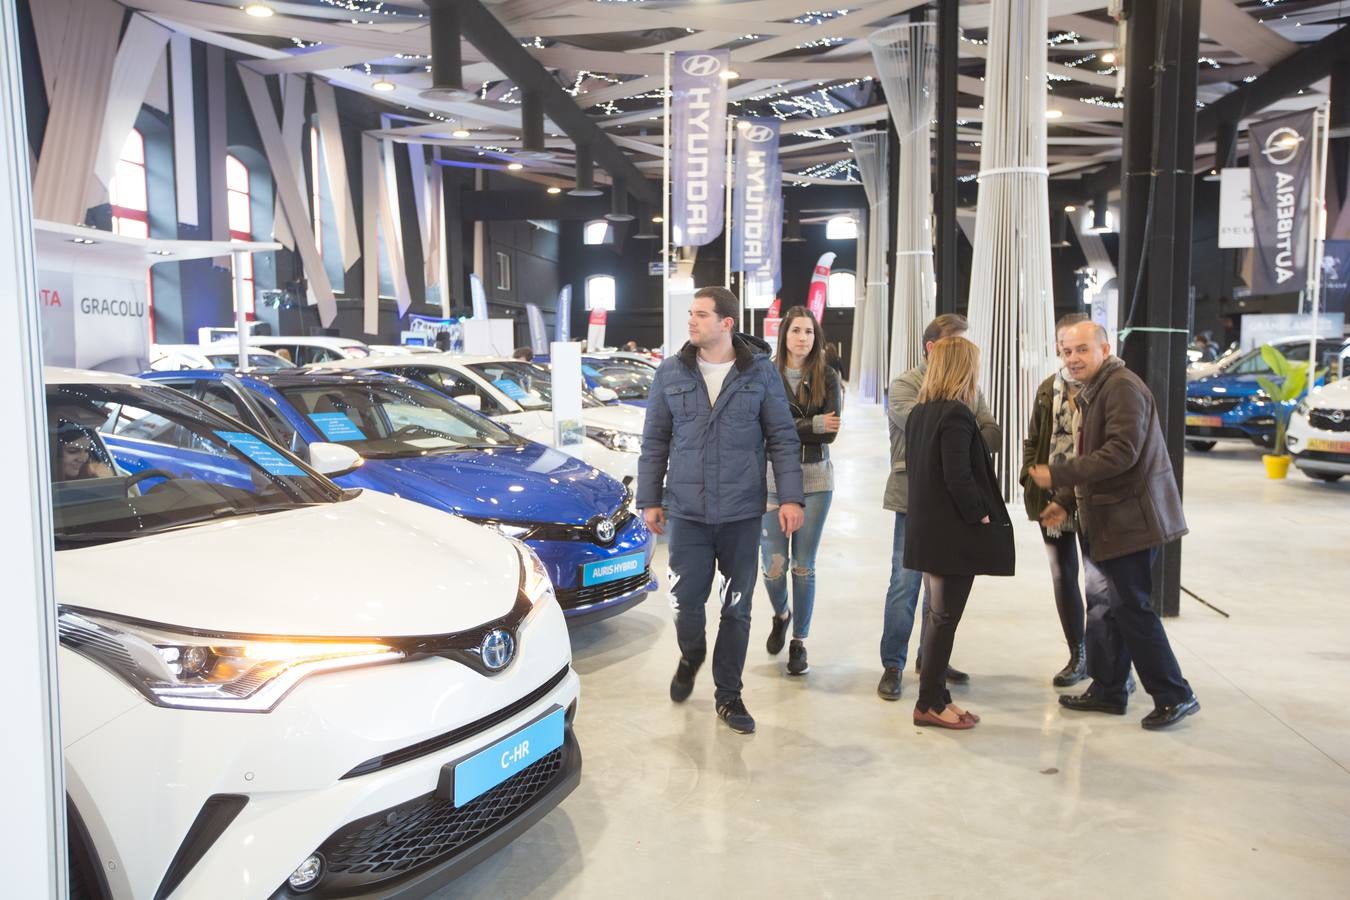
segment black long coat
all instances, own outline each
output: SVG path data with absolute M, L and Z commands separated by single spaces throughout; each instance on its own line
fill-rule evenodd
M 942 575 L 1013 575 L 1015 558 L 1011 521 L 997 484 L 996 474 L 972 410 L 958 401 L 936 401 L 916 405 L 910 413 L 906 428 L 906 465 L 908 477 L 909 502 L 905 528 L 904 566 L 908 569 Z M 987 514 L 990 524 L 980 522 Z

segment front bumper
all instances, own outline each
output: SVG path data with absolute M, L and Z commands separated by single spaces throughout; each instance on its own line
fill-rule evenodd
M 530 539 L 525 542 L 539 555 L 548 570 L 554 584 L 556 597 L 568 621 L 573 624 L 579 619 L 593 621 L 617 614 L 641 602 L 647 593 L 656 589 L 657 583 L 650 570 L 655 548 L 655 542 L 640 516 L 633 516 L 609 545 L 603 546 L 587 541 Z M 582 571 L 586 565 L 641 553 L 645 559 L 640 573 L 624 579 L 589 585 L 583 585 Z
M 1332 430 L 1313 427 L 1306 416 L 1297 414 L 1291 418 L 1286 438 L 1287 447 L 1293 455 L 1294 465 L 1306 471 L 1339 474 L 1350 474 L 1350 430 Z
M 1226 441 L 1235 440 L 1246 441 L 1262 446 L 1270 446 L 1273 440 L 1275 421 L 1268 411 L 1253 411 L 1240 407 L 1231 412 L 1220 415 L 1198 414 L 1188 409 L 1185 420 L 1185 438 L 1189 440 L 1212 441 Z

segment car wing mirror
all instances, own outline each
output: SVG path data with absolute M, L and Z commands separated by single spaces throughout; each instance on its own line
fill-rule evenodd
M 325 476 L 336 477 L 354 470 L 363 464 L 364 458 L 352 448 L 342 444 L 326 442 L 314 442 L 309 444 L 309 461 L 312 468 Z
M 592 390 L 593 396 L 601 402 L 606 404 L 614 402 L 619 399 L 618 393 L 607 387 L 600 386 Z
M 482 412 L 482 398 L 478 395 L 472 393 L 453 398 L 460 404 L 470 409 L 478 412 Z

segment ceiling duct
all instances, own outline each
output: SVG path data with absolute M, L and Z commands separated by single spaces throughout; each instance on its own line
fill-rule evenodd
M 800 211 L 794 206 L 789 206 L 787 212 L 787 218 L 785 230 L 783 238 L 783 242 L 801 242 L 805 240 L 801 232 L 801 222 Z
M 518 155 L 534 159 L 552 159 L 555 155 L 545 146 L 544 109 L 542 95 L 538 90 L 522 90 L 521 119 L 522 146 Z
M 605 214 L 605 218 L 612 222 L 628 222 L 633 220 L 634 216 L 628 211 L 628 195 L 625 182 L 616 178 L 612 183 L 611 194 L 611 211 Z
M 432 86 L 420 93 L 421 97 L 432 100 L 449 101 L 472 100 L 475 96 L 474 92 L 466 90 L 463 83 L 460 14 L 455 0 L 427 0 L 429 12 Z
M 567 192 L 570 196 L 587 197 L 601 196 L 602 192 L 594 187 L 594 167 L 590 144 L 578 143 L 576 147 L 575 160 L 576 170 L 575 187 Z
M 1107 218 L 1108 202 L 1106 192 L 1094 195 L 1092 202 L 1092 221 L 1091 230 L 1096 233 L 1105 233 L 1110 231 Z

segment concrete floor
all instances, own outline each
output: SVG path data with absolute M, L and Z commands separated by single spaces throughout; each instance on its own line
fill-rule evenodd
M 1140 692 L 1125 717 L 1061 713 L 1049 678 L 1066 659 L 1037 530 L 1028 522 L 1018 529 L 1018 576 L 979 579 L 957 638 L 954 662 L 974 677 L 955 699 L 983 715 L 983 724 L 967 734 L 917 729 L 909 722 L 917 681 L 907 672 L 903 700 L 886 704 L 875 695 L 881 606 L 888 572 L 892 517 L 879 508 L 888 448 L 879 408 L 854 406 L 834 450 L 838 485 L 818 565 L 818 594 L 807 677 L 790 680 L 764 650 L 769 606 L 759 587 L 744 698 L 759 725 L 757 735 L 737 736 L 715 718 L 706 666 L 690 702 L 673 706 L 666 690 L 678 656 L 666 598 L 659 594 L 623 616 L 574 631 L 575 665 L 584 680 L 577 729 L 585 757 L 582 786 L 529 833 L 440 894 L 444 897 L 1037 897 L 1348 897 L 1350 888 L 1350 484 L 1323 485 L 1293 471 L 1286 482 L 1268 482 L 1254 447 L 1188 454 L 1184 585 L 1231 617 L 1183 596 L 1181 618 L 1167 620 L 1172 643 L 1204 710 L 1170 732 L 1145 733 L 1137 722 L 1152 706 Z

